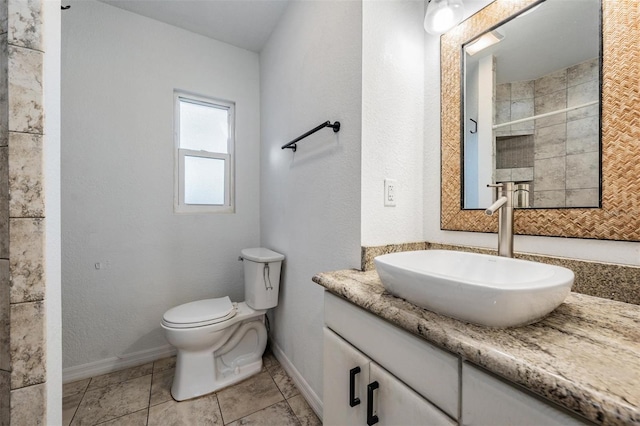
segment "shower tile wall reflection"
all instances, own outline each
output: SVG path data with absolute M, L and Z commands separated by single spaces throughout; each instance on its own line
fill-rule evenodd
M 514 124 L 496 129 L 496 181 L 532 182 L 532 207 L 597 207 L 599 203 L 599 106 L 596 104 L 530 121 Z M 534 80 L 500 84 L 496 86 L 495 123 L 499 124 L 563 109 L 599 100 L 599 76 L 598 57 L 558 71 Z

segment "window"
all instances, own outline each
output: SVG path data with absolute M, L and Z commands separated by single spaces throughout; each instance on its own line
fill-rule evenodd
M 234 103 L 207 98 L 175 91 L 175 138 L 176 154 L 175 177 L 175 212 L 234 212 L 233 188 L 234 108 Z

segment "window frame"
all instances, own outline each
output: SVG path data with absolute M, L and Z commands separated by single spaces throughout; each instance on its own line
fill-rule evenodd
M 235 199 L 234 195 L 235 187 L 234 162 L 235 140 L 235 102 L 204 96 L 180 90 L 174 90 L 174 213 L 235 213 Z M 205 106 L 228 110 L 228 128 L 227 153 L 188 149 L 180 147 L 180 102 L 188 102 Z M 184 169 L 186 156 L 200 158 L 219 159 L 224 161 L 224 204 L 219 205 L 205 204 L 188 204 L 184 203 L 185 190 L 185 178 Z

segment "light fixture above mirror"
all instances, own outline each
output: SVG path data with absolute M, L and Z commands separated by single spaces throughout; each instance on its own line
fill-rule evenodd
M 427 32 L 434 35 L 439 35 L 446 32 L 462 21 L 464 14 L 464 10 L 462 0 L 430 0 L 425 14 L 424 27 Z

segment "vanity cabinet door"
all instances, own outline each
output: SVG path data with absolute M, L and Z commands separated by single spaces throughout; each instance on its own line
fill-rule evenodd
M 324 358 L 323 425 L 400 425 L 451 426 L 456 424 L 453 420 L 398 379 L 329 329 L 324 328 Z
M 324 382 L 323 397 L 323 425 L 366 425 L 366 392 L 369 381 L 369 371 L 370 359 L 354 348 L 336 334 L 324 327 L 324 367 L 323 378 Z
M 450 426 L 457 425 L 454 421 L 437 408 L 378 365 L 372 362 L 370 366 L 369 383 L 377 383 L 377 387 L 373 392 L 373 414 L 377 416 L 379 425 L 422 425 L 426 426 L 445 425 Z

